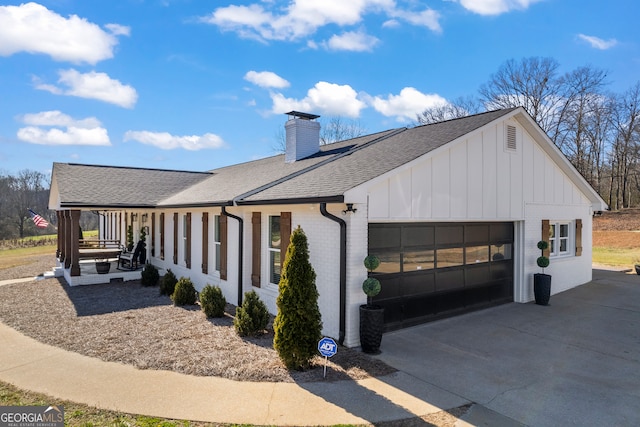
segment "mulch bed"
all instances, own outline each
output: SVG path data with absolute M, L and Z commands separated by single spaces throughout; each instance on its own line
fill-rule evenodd
M 319 356 L 314 359 L 312 368 L 303 372 L 290 372 L 283 365 L 273 347 L 273 332 L 269 328 L 261 337 L 243 338 L 236 335 L 231 315 L 216 319 L 207 319 L 198 306 L 174 307 L 168 297 L 160 295 L 158 287 L 144 287 L 137 281 L 99 285 L 69 287 L 62 279 L 47 279 L 0 286 L 0 321 L 39 341 L 74 352 L 108 361 L 126 363 L 141 369 L 160 369 L 201 376 L 215 376 L 242 381 L 303 382 L 324 380 L 322 374 L 325 359 Z M 327 380 L 359 379 L 393 373 L 395 369 L 354 349 L 342 347 L 328 362 Z M 229 304 L 227 312 L 233 313 L 235 308 Z

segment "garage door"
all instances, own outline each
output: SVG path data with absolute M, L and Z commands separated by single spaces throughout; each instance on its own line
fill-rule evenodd
M 514 228 L 513 223 L 369 223 L 369 254 L 376 254 L 381 260 L 380 267 L 371 276 L 379 279 L 383 289 L 373 301 L 385 308 L 386 330 L 393 330 L 457 314 L 513 301 L 513 244 Z

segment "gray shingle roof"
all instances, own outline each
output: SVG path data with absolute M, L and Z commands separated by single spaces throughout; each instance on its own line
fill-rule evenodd
M 160 201 L 170 195 L 181 191 L 211 176 L 209 173 L 106 166 L 54 163 L 52 175 L 59 192 L 61 207 L 86 206 L 104 207 L 111 206 L 155 206 Z
M 292 163 L 285 163 L 284 154 L 204 172 L 191 172 L 150 169 L 54 163 L 53 178 L 57 185 L 62 207 L 85 206 L 116 207 L 225 205 L 235 200 L 238 204 L 285 203 L 307 200 L 336 200 L 348 190 L 398 167 L 489 123 L 513 111 L 509 109 L 490 112 L 419 127 L 394 129 L 323 146 L 318 154 Z
M 485 125 L 509 113 L 515 109 L 505 109 L 408 129 L 356 150 L 323 166 L 243 199 L 244 203 L 257 203 L 261 201 L 268 201 L 272 202 L 277 200 L 315 197 L 320 198 L 341 195 L 348 190 L 398 167 Z

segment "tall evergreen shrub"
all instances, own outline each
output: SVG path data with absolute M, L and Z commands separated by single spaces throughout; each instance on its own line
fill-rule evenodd
M 302 370 L 309 367 L 311 360 L 317 353 L 317 344 L 321 337 L 322 324 L 320 311 L 318 307 L 318 293 L 315 282 L 316 275 L 309 260 L 307 237 L 299 226 L 293 231 L 283 264 L 277 300 L 278 312 L 274 321 L 274 347 L 283 363 L 290 369 Z

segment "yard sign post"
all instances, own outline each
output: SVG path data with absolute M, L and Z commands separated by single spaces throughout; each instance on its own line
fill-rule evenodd
M 337 344 L 333 339 L 328 337 L 323 337 L 318 343 L 318 349 L 321 355 L 325 357 L 325 362 L 324 369 L 323 378 L 326 378 L 326 374 L 327 364 L 328 358 L 334 356 L 337 352 Z

